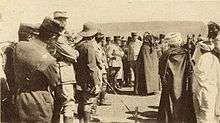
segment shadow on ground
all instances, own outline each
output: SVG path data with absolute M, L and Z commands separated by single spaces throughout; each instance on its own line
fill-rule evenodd
M 154 111 L 148 111 L 144 112 L 138 112 L 138 116 L 137 121 L 141 123 L 156 123 L 156 119 L 157 119 L 158 112 Z M 132 114 L 132 117 L 129 117 L 126 119 L 135 120 L 134 113 L 135 115 L 135 111 L 132 111 L 128 112 L 124 112 L 127 114 Z
M 154 109 L 159 109 L 159 106 L 148 106 L 149 108 Z

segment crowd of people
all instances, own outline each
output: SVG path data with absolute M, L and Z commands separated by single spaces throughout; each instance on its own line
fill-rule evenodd
M 84 23 L 82 31 L 76 34 L 67 30 L 66 28 L 68 17 L 66 11 L 55 11 L 52 17 L 45 17 L 41 24 L 31 24 L 21 23 L 18 31 L 19 41 L 15 42 L 2 42 L 1 45 L 0 71 L 1 77 L 1 120 L 11 122 L 33 123 L 37 122 L 54 123 L 59 123 L 61 114 L 63 115 L 63 123 L 72 123 L 78 119 L 80 123 L 88 123 L 92 119 L 91 115 L 96 114 L 97 106 L 106 104 L 105 94 L 113 92 L 121 93 L 123 87 L 133 87 L 133 94 L 144 96 L 156 93 L 162 89 L 157 121 L 161 123 L 219 123 L 220 111 L 220 65 L 219 61 L 220 51 L 220 26 L 213 22 L 208 23 L 208 34 L 207 38 L 190 34 L 187 36 L 187 40 L 184 40 L 182 34 L 177 32 L 173 32 L 156 36 L 148 32 L 141 35 L 137 32 L 131 32 L 130 36 L 118 36 L 109 37 L 104 34 L 97 24 L 90 22 Z

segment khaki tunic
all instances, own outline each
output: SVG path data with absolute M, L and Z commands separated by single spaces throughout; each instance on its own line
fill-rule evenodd
M 49 88 L 53 89 L 59 84 L 57 70 L 56 62 L 54 58 L 47 52 L 46 48 L 42 47 L 38 42 L 43 44 L 40 40 L 36 39 L 34 41 L 26 42 L 20 41 L 16 46 L 13 53 L 13 58 L 15 78 L 14 84 L 10 84 L 15 86 L 15 99 L 16 109 L 18 114 L 18 118 L 19 122 L 33 123 L 37 122 L 46 123 L 50 123 L 51 121 L 53 109 L 53 99 L 51 94 Z

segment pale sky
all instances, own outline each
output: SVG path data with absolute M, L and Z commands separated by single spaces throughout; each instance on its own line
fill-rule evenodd
M 17 40 L 17 35 L 18 27 L 21 22 L 32 23 L 37 23 L 41 22 L 45 16 L 51 15 L 53 11 L 58 10 L 64 10 L 68 12 L 70 17 L 69 20 L 69 28 L 73 29 L 77 31 L 81 30 L 83 22 L 91 21 L 100 23 L 117 22 L 142 22 L 158 20 L 160 21 L 177 20 L 187 20 L 200 21 L 207 22 L 211 20 L 220 22 L 220 2 L 214 1 L 210 2 L 206 1 L 201 1 L 197 0 L 193 1 L 184 1 L 180 0 L 176 1 L 158 0 L 0 0 L 0 12 L 2 15 L 2 19 L 0 25 L 0 40 Z

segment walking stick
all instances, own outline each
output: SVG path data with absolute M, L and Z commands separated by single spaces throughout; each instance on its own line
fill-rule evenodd
M 105 81 L 105 82 L 113 92 L 116 96 L 119 96 L 118 94 L 115 90 L 108 82 Z M 119 99 L 121 103 L 125 106 L 125 108 L 130 112 L 132 111 L 129 108 L 120 97 Z M 135 118 L 135 123 L 137 123 L 137 118 L 136 118 L 138 114 L 138 113 L 136 113 L 136 109 L 138 109 L 138 107 L 135 107 L 135 114 L 132 114 L 132 116 Z M 138 110 L 137 111 L 138 112 Z M 136 114 L 136 115 L 135 115 Z

